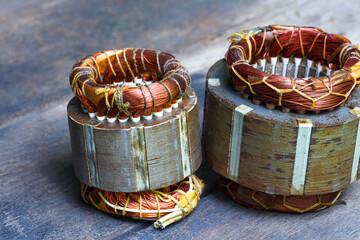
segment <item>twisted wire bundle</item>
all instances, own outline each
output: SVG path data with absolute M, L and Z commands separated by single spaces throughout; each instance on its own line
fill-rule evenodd
M 97 113 L 97 116 L 106 116 L 110 119 L 114 118 L 119 115 L 120 119 L 128 116 L 135 117 L 145 114 L 151 114 L 151 111 L 161 111 L 163 107 L 167 107 L 180 98 L 190 84 L 191 80 L 190 75 L 175 57 L 168 53 L 147 49 L 130 49 L 110 50 L 96 53 L 83 58 L 74 65 L 69 77 L 72 89 L 79 99 L 84 109 L 91 113 Z
M 339 35 L 327 33 L 317 28 L 274 25 L 266 27 L 254 29 L 233 34 L 228 40 L 232 42 L 225 56 L 235 89 L 243 92 L 246 96 L 251 95 L 259 102 L 263 101 L 272 105 L 281 106 L 288 109 L 308 110 L 315 111 L 331 109 L 346 101 L 352 92 L 359 86 L 360 68 L 360 50 L 347 39 Z M 306 66 L 307 76 L 299 79 L 296 75 L 291 77 L 286 75 L 286 67 L 291 62 L 295 62 L 296 69 L 301 65 Z M 270 73 L 263 71 L 266 65 L 271 63 L 274 70 L 276 62 L 282 62 L 284 70 L 282 75 L 275 75 L 274 71 Z M 322 70 L 327 68 L 327 76 L 317 77 L 309 77 L 308 72 L 311 66 Z

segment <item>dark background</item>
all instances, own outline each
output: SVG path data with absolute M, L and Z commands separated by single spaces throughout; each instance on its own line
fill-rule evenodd
M 9 1 L 1 0 L 0 5 L 0 180 L 0 238 L 5 239 L 167 239 L 311 239 L 349 239 L 360 238 L 359 222 L 360 210 L 360 183 L 352 184 L 340 198 L 348 204 L 334 206 L 320 212 L 298 215 L 248 209 L 233 202 L 217 189 L 217 175 L 204 163 L 196 173 L 205 180 L 207 188 L 197 208 L 184 220 L 162 231 L 153 229 L 152 223 L 108 215 L 84 203 L 80 198 L 79 183 L 73 172 L 70 143 L 67 123 L 66 104 L 73 96 L 68 81 L 68 75 L 74 62 L 86 55 L 103 50 L 128 47 L 151 48 L 172 53 L 187 67 L 193 78 L 193 85 L 199 98 L 201 124 L 204 99 L 205 74 L 213 63 L 224 56 L 228 43 L 225 39 L 233 33 L 245 29 L 272 24 L 310 25 L 320 27 L 326 31 L 344 35 L 355 43 L 360 43 L 359 16 L 360 2 L 356 0 L 342 1 L 309 1 L 303 0 L 285 2 L 280 0 L 258 1 L 245 0 L 209 1 L 103 1 L 27 0 Z

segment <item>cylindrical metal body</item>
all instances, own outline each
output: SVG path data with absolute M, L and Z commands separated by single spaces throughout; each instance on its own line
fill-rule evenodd
M 328 111 L 315 114 L 283 113 L 279 109 L 269 110 L 262 105 L 254 105 L 250 100 L 242 98 L 233 88 L 224 60 L 220 60 L 211 67 L 207 76 L 206 98 L 203 143 L 205 157 L 215 171 L 221 175 L 249 188 L 270 194 L 289 195 L 316 195 L 334 192 L 344 189 L 358 178 L 358 170 L 360 151 L 359 121 L 360 109 L 360 95 L 358 91 L 354 93 L 351 100 L 346 102 L 346 106 L 337 108 L 333 111 Z
M 172 112 L 164 112 L 163 117 L 154 117 L 150 120 L 142 119 L 136 123 L 129 121 L 125 123 L 101 121 L 90 117 L 84 113 L 77 98 L 72 99 L 68 105 L 68 116 L 75 173 L 81 182 L 94 187 L 115 192 L 135 192 L 147 190 L 152 190 L 168 186 L 186 178 L 198 168 L 201 162 L 201 152 L 198 119 L 197 97 L 190 87 L 183 96 L 178 108 L 173 108 Z

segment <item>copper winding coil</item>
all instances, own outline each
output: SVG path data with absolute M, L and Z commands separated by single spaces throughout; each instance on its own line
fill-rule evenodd
M 334 34 L 327 33 L 317 28 L 273 25 L 265 27 L 252 29 L 233 34 L 229 39 L 231 44 L 225 56 L 235 89 L 242 92 L 245 97 L 252 95 L 256 103 L 267 102 L 269 109 L 279 105 L 286 109 L 308 110 L 315 111 L 331 109 L 345 102 L 354 90 L 359 86 L 360 70 L 360 51 L 356 45 L 351 44 L 347 38 Z M 311 68 L 326 69 L 327 74 L 322 74 L 318 77 L 312 77 L 307 73 L 305 77 L 288 76 L 285 69 L 289 62 L 298 67 L 303 64 L 307 71 Z M 267 65 L 273 65 L 274 70 L 277 63 L 281 63 L 284 70 L 282 75 L 267 71 L 263 71 Z
M 197 121 L 196 97 L 192 89 L 188 89 L 191 79 L 188 72 L 175 57 L 168 53 L 147 49 L 130 49 L 124 49 L 103 51 L 85 57 L 73 65 L 69 78 L 72 89 L 79 100 L 84 111 L 89 113 L 90 117 L 97 116 L 97 120 L 91 119 L 83 113 L 79 105 L 71 101 L 68 108 L 70 130 L 72 137 L 76 173 L 82 181 L 81 194 L 84 201 L 106 212 L 146 220 L 153 220 L 156 228 L 162 228 L 187 216 L 198 204 L 204 185 L 192 172 L 197 168 L 201 160 L 201 152 L 193 149 L 199 145 L 194 140 L 198 139 L 198 127 L 192 127 Z M 167 169 L 174 170 L 171 162 L 175 162 L 173 157 L 181 161 L 178 172 L 182 177 L 162 177 L 159 181 L 152 179 L 160 174 L 168 175 Z M 156 190 L 151 189 L 162 187 L 185 178 L 182 182 Z M 168 134 L 153 134 L 160 129 L 165 131 L 174 130 Z M 118 124 L 102 122 L 105 118 L 110 122 L 118 119 L 122 124 Z M 179 109 L 172 111 L 182 99 L 184 93 L 184 99 Z M 151 115 L 164 118 L 151 122 Z M 139 124 L 133 124 L 140 121 L 140 115 L 147 121 Z M 134 123 L 124 123 L 130 117 Z M 122 174 L 117 171 L 119 168 L 126 169 Z M 169 139 L 164 145 L 160 138 Z M 171 114 L 162 115 L 163 110 Z M 178 141 L 176 144 L 171 144 L 171 140 Z M 155 148 L 151 143 L 156 140 Z M 107 140 L 114 137 L 113 142 Z M 197 166 L 192 160 L 199 162 Z M 187 123 L 192 120 L 194 124 Z M 116 190 L 116 192 L 103 190 Z
M 69 77 L 71 86 L 75 94 L 79 99 L 84 109 L 91 113 L 97 113 L 98 116 L 108 116 L 108 118 L 113 118 L 119 115 L 119 118 L 134 117 L 151 114 L 151 111 L 158 111 L 180 98 L 190 84 L 191 80 L 189 73 L 174 56 L 168 53 L 147 49 L 138 49 L 130 48 L 128 49 L 110 50 L 96 53 L 85 57 L 76 63 L 73 67 Z
M 289 212 L 303 213 L 308 212 L 318 211 L 330 206 L 334 205 L 338 200 L 339 197 L 343 191 L 339 191 L 331 193 L 313 196 L 289 196 L 277 195 L 269 194 L 251 189 L 243 186 L 228 179 L 223 178 L 220 186 L 230 198 L 239 203 L 243 205 L 257 209 L 276 210 L 278 211 Z
M 83 183 L 81 185 L 81 194 L 84 201 L 89 204 L 93 205 L 97 208 L 108 213 L 126 216 L 138 219 L 156 221 L 154 225 L 157 228 L 164 228 L 168 225 L 181 219 L 190 213 L 196 206 L 200 198 L 204 185 L 201 180 L 194 175 L 191 176 L 180 182 L 158 190 L 146 191 L 129 193 L 121 192 L 112 192 L 89 186 Z

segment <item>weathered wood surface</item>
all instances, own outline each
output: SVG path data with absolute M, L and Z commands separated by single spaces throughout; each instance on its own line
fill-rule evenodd
M 207 75 L 206 103 L 204 127 L 204 138 L 203 142 L 204 156 L 216 172 L 246 187 L 271 194 L 286 195 L 314 195 L 332 193 L 346 188 L 351 182 L 352 171 L 358 172 L 357 168 L 359 160 L 355 155 L 359 117 L 351 112 L 353 108 L 360 106 L 360 92 L 355 92 L 350 100 L 346 102 L 344 107 L 339 107 L 332 111 L 328 111 L 317 114 L 282 113 L 279 109 L 269 110 L 263 105 L 255 105 L 248 99 L 241 98 L 237 92 L 233 90 L 230 76 L 227 70 L 226 61 L 222 59 L 215 63 L 210 69 Z M 301 141 L 297 140 L 302 125 L 300 121 L 310 121 L 311 125 L 307 143 L 306 139 Z M 298 156 L 299 149 L 303 144 L 304 148 L 300 153 L 307 151 L 303 156 Z M 238 107 L 248 108 L 245 112 Z M 243 116 L 239 122 L 240 116 Z M 234 156 L 237 150 L 238 154 Z
M 32 1 L 1 1 L 0 16 L 0 69 L 1 75 L 0 102 L 0 162 L 1 197 L 0 202 L 0 238 L 5 239 L 213 239 L 275 239 L 284 238 L 297 239 L 301 238 L 320 239 L 360 239 L 360 231 L 358 227 L 360 211 L 360 182 L 350 186 L 341 198 L 348 205 L 337 205 L 320 212 L 301 215 L 252 210 L 234 203 L 216 188 L 217 175 L 205 163 L 196 174 L 208 184 L 205 193 L 196 210 L 182 221 L 162 231 L 155 231 L 151 223 L 111 216 L 85 204 L 79 196 L 79 182 L 75 177 L 71 156 L 70 140 L 66 116 L 66 104 L 73 97 L 68 82 L 68 74 L 74 62 L 83 56 L 101 50 L 126 47 L 153 48 L 174 53 L 189 70 L 193 79 L 192 85 L 196 90 L 199 101 L 201 123 L 204 100 L 205 73 L 213 63 L 224 56 L 228 44 L 225 40 L 228 35 L 239 30 L 276 23 L 299 25 L 315 25 L 327 31 L 342 34 L 355 42 L 360 42 L 357 17 L 360 7 L 357 0 L 345 1 L 297 1 L 286 3 L 279 0 L 261 1 L 194 1 L 188 2 L 170 1 L 94 1 L 36 0 Z

